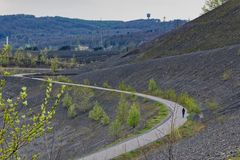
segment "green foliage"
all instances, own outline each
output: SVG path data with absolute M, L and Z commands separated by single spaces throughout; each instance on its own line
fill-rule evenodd
M 3 66 L 7 66 L 8 63 L 9 65 L 9 59 L 11 55 L 11 53 L 12 47 L 9 45 L 4 45 L 4 46 L 0 54 L 0 64 Z
M 130 127 L 135 128 L 137 127 L 140 121 L 140 112 L 139 107 L 135 102 L 131 107 L 129 111 L 128 119 L 128 123 Z
M 163 94 L 163 98 L 168 99 L 173 101 L 177 101 L 177 95 L 175 91 L 176 90 L 170 89 L 166 90 Z
M 55 72 L 53 73 L 57 72 L 59 61 L 57 57 L 55 57 L 51 59 L 51 68 L 52 72 Z
M 129 109 L 128 104 L 126 100 L 126 98 L 122 93 L 117 107 L 117 113 L 116 118 L 118 119 L 121 124 L 122 124 L 126 123 L 128 115 L 128 113 Z
M 77 116 L 76 105 L 77 104 L 71 104 L 69 107 L 67 113 L 68 111 L 68 116 L 69 118 L 73 118 Z
M 150 79 L 148 83 L 148 91 L 151 93 L 155 93 L 158 89 L 158 87 L 156 81 L 154 79 Z
M 196 100 L 191 97 L 186 93 L 181 93 L 179 97 L 178 98 L 178 102 L 182 105 L 187 108 L 188 112 L 191 113 L 200 114 L 200 109 L 196 101 Z
M 0 108 L 2 116 L 1 117 L 2 126 L 0 130 L 0 159 L 8 160 L 9 159 L 21 159 L 21 154 L 20 156 L 19 150 L 23 147 L 31 143 L 36 139 L 44 135 L 46 132 L 51 130 L 50 123 L 53 118 L 55 114 L 56 107 L 57 107 L 63 94 L 65 86 L 63 86 L 57 95 L 56 99 L 49 111 L 47 108 L 51 95 L 52 89 L 52 85 L 51 80 L 48 80 L 48 85 L 45 94 L 44 102 L 42 104 L 38 113 L 34 113 L 32 109 L 28 104 L 27 99 L 27 87 L 22 87 L 21 91 L 17 99 L 13 100 L 9 98 L 3 98 L 3 88 L 5 85 L 5 81 L 1 80 L 0 87 Z M 20 112 L 19 110 L 24 110 L 24 112 Z M 33 158 L 37 156 L 33 156 Z
M 73 96 L 74 102 L 78 105 L 76 106 L 79 111 L 83 112 L 87 112 L 91 107 L 90 103 L 90 99 L 94 96 L 94 92 L 93 89 L 89 88 L 79 87 L 75 87 L 73 88 L 73 92 L 74 98 Z
M 72 82 L 71 79 L 67 78 L 69 77 L 63 76 L 57 76 L 56 80 L 60 82 L 71 83 Z
M 226 70 L 226 72 L 225 70 L 222 76 L 222 80 L 225 81 L 229 80 L 231 77 L 231 71 L 230 70 Z
M 156 81 L 154 79 L 150 79 L 148 82 L 148 91 L 151 95 L 160 96 L 162 95 L 162 91 L 161 90 L 157 85 Z
M 63 106 L 67 108 L 68 108 L 73 104 L 73 100 L 71 96 L 67 93 L 64 95 L 63 101 L 62 99 L 63 103 Z
M 142 132 L 146 131 L 151 129 L 157 125 L 168 116 L 169 111 L 167 107 L 164 105 L 160 103 L 156 103 L 156 106 L 160 108 L 159 109 L 158 114 L 154 116 L 149 119 L 148 119 Z
M 122 126 L 119 120 L 117 119 L 114 120 L 114 121 L 110 123 L 109 130 L 109 134 L 112 136 L 118 137 L 121 133 L 121 130 Z
M 103 84 L 103 87 L 106 88 L 112 88 L 106 80 Z
M 206 101 L 208 102 L 206 103 L 209 110 L 210 109 L 212 111 L 216 110 L 217 108 L 218 110 L 218 105 L 216 101 L 212 100 L 208 100 L 210 101 Z
M 204 13 L 206 13 L 220 6 L 229 0 L 206 0 L 205 4 L 202 9 Z
M 101 123 L 104 125 L 108 125 L 110 123 L 110 119 L 106 113 L 104 111 L 102 118 L 101 119 Z
M 119 84 L 118 89 L 119 87 L 119 90 L 127 91 L 132 92 L 136 92 L 136 91 L 132 86 L 128 85 L 125 85 L 127 84 L 123 81 L 122 80 Z
M 93 108 L 89 113 L 89 118 L 94 120 L 97 121 L 98 121 L 103 117 L 104 111 L 98 102 L 96 102 Z

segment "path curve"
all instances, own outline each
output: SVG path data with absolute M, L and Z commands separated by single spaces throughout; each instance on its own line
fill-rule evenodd
M 171 131 L 172 121 L 174 125 L 174 128 L 178 128 L 184 124 L 187 120 L 188 113 L 183 119 L 182 114 L 182 108 L 184 107 L 174 102 L 157 97 L 145 94 L 139 93 L 134 93 L 126 91 L 119 90 L 100 87 L 87 85 L 71 83 L 60 82 L 56 81 L 52 81 L 52 83 L 57 84 L 63 85 L 74 86 L 89 88 L 106 91 L 121 93 L 132 95 L 136 95 L 136 96 L 152 100 L 156 102 L 159 102 L 165 105 L 170 109 L 171 113 L 170 117 L 163 122 L 162 122 L 151 130 L 144 133 L 128 139 L 124 141 L 96 152 L 83 157 L 76 160 L 107 160 L 115 158 L 123 154 L 137 149 L 141 147 L 156 141 L 162 138 L 170 133 Z M 23 74 L 19 74 L 13 75 L 13 77 L 17 77 L 30 79 L 40 81 L 46 81 L 48 80 L 40 78 L 26 77 L 36 75 L 41 73 L 25 73 Z

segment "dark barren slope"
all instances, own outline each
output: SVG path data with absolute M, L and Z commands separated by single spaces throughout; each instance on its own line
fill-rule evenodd
M 221 6 L 213 11 L 206 14 L 189 23 L 186 24 L 178 29 L 158 38 L 151 42 L 147 43 L 137 50 L 136 50 L 129 54 L 139 53 L 141 58 L 146 59 L 172 55 L 177 55 L 202 50 L 207 50 L 222 47 L 229 45 L 240 44 L 240 0 L 229 0 L 225 5 Z
M 217 101 L 222 107 L 227 108 L 225 111 L 232 109 L 239 106 L 240 78 L 240 46 L 238 45 L 213 50 L 196 52 L 195 53 L 152 60 L 147 61 L 134 64 L 123 65 L 119 66 L 101 69 L 80 74 L 72 77 L 76 81 L 80 81 L 84 79 L 89 79 L 93 84 L 96 83 L 100 86 L 104 81 L 108 81 L 112 85 L 117 86 L 118 83 L 123 80 L 128 84 L 131 84 L 139 90 L 147 90 L 147 82 L 150 78 L 154 78 L 163 89 L 174 89 L 179 92 L 182 91 L 186 91 L 198 99 L 203 109 L 205 109 L 205 102 L 212 99 Z M 230 76 L 225 81 L 223 77 L 225 73 Z
M 55 117 L 52 124 L 53 124 L 54 128 L 53 132 L 47 134 L 30 145 L 26 147 L 21 150 L 26 159 L 30 159 L 29 155 L 33 154 L 40 153 L 40 159 L 42 160 L 47 159 L 48 154 L 52 152 L 54 157 L 59 153 L 60 153 L 58 160 L 62 160 L 78 158 L 95 151 L 103 148 L 103 147 L 112 143 L 117 139 L 109 135 L 108 126 L 105 126 L 99 123 L 95 122 L 88 118 L 88 112 L 84 113 L 79 111 L 77 117 L 73 118 L 69 118 L 67 115 L 67 110 L 61 103 L 57 109 Z M 22 86 L 27 86 L 28 94 L 28 104 L 32 107 L 34 112 L 36 113 L 39 111 L 41 103 L 43 102 L 44 94 L 46 83 L 41 82 L 22 78 L 17 78 L 5 77 L 7 83 L 4 89 L 4 97 L 9 97 L 13 99 L 17 98 Z M 100 103 L 112 121 L 116 115 L 116 107 L 117 107 L 120 95 L 116 93 L 115 94 L 108 92 L 94 90 L 95 95 L 89 102 L 92 107 L 97 100 Z M 146 120 L 155 115 L 158 111 L 158 107 L 154 106 L 153 102 L 147 102 L 142 99 L 137 100 L 141 107 L 141 113 L 142 118 L 140 124 L 140 128 L 143 128 Z M 125 136 L 134 132 L 130 127 L 122 127 L 122 132 L 121 136 Z M 54 89 L 53 93 L 57 94 L 58 85 L 54 85 Z M 127 100 L 129 104 L 133 102 L 127 96 Z M 0 80 L 5 78 L 0 76 Z M 76 101 L 75 103 L 79 105 Z M 50 148 L 53 147 L 53 150 Z

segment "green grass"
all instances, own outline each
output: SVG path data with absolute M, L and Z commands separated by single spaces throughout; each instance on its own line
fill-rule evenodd
M 167 136 L 162 139 L 158 141 L 152 143 L 146 146 L 140 148 L 134 151 L 129 152 L 122 155 L 116 158 L 113 159 L 115 160 L 128 160 L 137 159 L 144 156 L 144 153 L 147 152 L 149 153 L 160 149 L 167 143 L 168 137 L 169 136 Z M 177 142 L 185 138 L 188 138 L 194 135 L 204 129 L 205 126 L 201 123 L 196 122 L 188 120 L 183 126 L 181 126 L 177 131 L 180 136 L 176 139 L 176 143 Z
M 158 114 L 147 120 L 147 121 L 144 128 L 142 130 L 138 131 L 139 134 L 143 133 L 153 128 L 157 125 L 161 123 L 169 114 L 169 112 L 168 108 L 164 105 L 160 103 L 158 103 L 154 104 L 158 107 L 159 107 L 159 109 Z

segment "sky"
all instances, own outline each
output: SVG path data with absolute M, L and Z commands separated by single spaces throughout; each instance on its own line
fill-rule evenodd
M 205 0 L 0 0 L 0 15 L 23 14 L 29 14 L 34 15 L 38 17 L 43 16 L 61 16 L 66 17 L 93 20 L 122 20 L 127 21 L 129 20 L 146 18 L 146 13 L 151 13 L 151 18 L 162 19 L 166 16 L 166 20 L 179 19 L 189 19 L 191 20 L 198 17 L 202 12 L 201 8 L 204 4 Z

